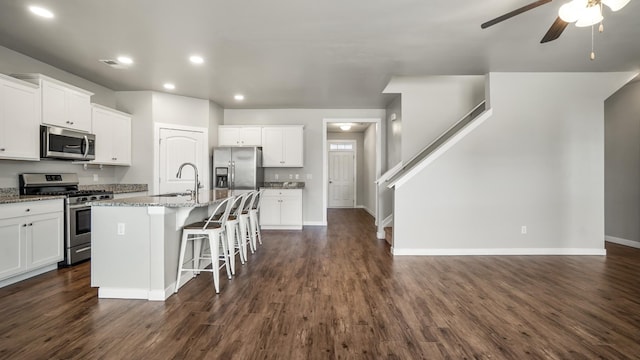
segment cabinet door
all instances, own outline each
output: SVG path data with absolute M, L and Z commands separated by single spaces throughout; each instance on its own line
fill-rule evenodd
M 262 127 L 240 127 L 240 146 L 262 146 Z
M 62 212 L 58 212 L 27 217 L 28 238 L 27 245 L 27 268 L 32 269 L 53 264 L 63 260 L 63 217 Z
M 66 107 L 66 88 L 57 84 L 51 83 L 46 81 L 42 81 L 42 122 L 46 124 L 63 127 L 68 127 L 71 125 L 66 121 L 71 121 L 67 118 Z
M 260 210 L 260 225 L 280 225 L 280 201 L 281 201 L 279 197 L 263 196 L 261 201 Z
M 0 132 L 0 157 L 4 157 L 13 159 L 32 160 L 39 160 L 39 140 L 38 136 L 39 132 L 40 115 L 39 98 L 39 89 L 20 85 L 18 84 L 0 82 L 2 86 L 0 90 Z
M 284 166 L 283 149 L 283 142 L 284 140 L 282 128 L 274 127 L 272 128 L 266 127 L 262 129 L 263 164 L 264 167 L 280 167 Z
M 69 89 L 66 93 L 68 121 L 71 123 L 66 127 L 70 127 L 80 131 L 91 132 L 91 112 L 90 97 L 84 94 L 78 93 Z
M 302 197 L 294 194 L 288 194 L 281 198 L 281 220 L 280 225 L 295 225 L 302 226 Z
M 23 272 L 26 270 L 26 241 L 25 236 L 26 232 L 23 226 L 24 222 L 19 218 L 10 218 L 12 219 L 0 220 L 0 280 L 4 279 Z
M 113 154 L 113 125 L 111 122 L 111 117 L 109 113 L 101 109 L 94 108 L 92 112 L 92 126 L 93 132 L 96 136 L 95 151 L 95 158 L 94 162 L 99 163 L 108 163 L 112 162 Z
M 304 151 L 303 142 L 303 127 L 288 127 L 283 129 L 284 147 L 283 152 L 284 166 L 289 167 L 303 167 L 303 155 Z
M 114 130 L 112 139 L 114 159 L 114 164 L 121 165 L 131 165 L 131 118 L 118 115 L 114 117 L 114 123 L 113 128 Z
M 237 127 L 224 127 L 220 126 L 218 129 L 218 146 L 236 146 L 240 145 L 240 129 Z

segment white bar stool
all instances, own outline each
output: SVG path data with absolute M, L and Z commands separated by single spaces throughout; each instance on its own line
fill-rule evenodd
M 229 279 L 231 279 L 231 273 L 228 258 L 227 242 L 224 238 L 226 221 L 230 212 L 232 203 L 234 198 L 230 197 L 221 201 L 215 208 L 207 220 L 186 225 L 183 227 L 178 270 L 175 291 L 177 293 L 180 286 L 180 282 L 181 276 L 184 271 L 193 271 L 193 277 L 202 271 L 213 272 L 213 277 L 214 285 L 216 293 L 219 293 L 219 271 L 224 265 Z M 193 241 L 193 259 L 186 261 L 192 263 L 192 267 L 185 267 L 185 257 L 186 248 L 188 241 Z M 200 268 L 200 260 L 211 260 L 211 269 Z M 209 246 L 210 254 L 203 253 L 203 248 L 202 243 L 207 238 Z M 221 214 L 218 221 L 214 221 L 215 216 Z M 221 255 L 219 251 L 221 245 L 224 253 Z M 222 265 L 218 264 L 221 260 L 225 263 Z
M 249 260 L 248 259 L 247 244 L 249 244 L 249 248 L 252 254 L 256 251 L 255 245 L 252 241 L 250 226 L 250 211 L 253 200 L 258 193 L 258 191 L 253 191 L 248 194 L 244 206 L 241 212 L 240 211 L 239 232 L 241 238 L 243 249 L 245 256 L 245 261 Z
M 246 193 L 237 197 L 232 204 L 231 212 L 226 223 L 226 235 L 228 246 L 230 261 L 231 271 L 235 276 L 235 255 L 238 254 L 240 258 L 241 264 L 245 264 L 246 258 L 246 244 L 243 250 L 243 237 L 240 224 L 241 214 L 245 206 L 246 200 L 251 193 Z
M 259 222 L 259 210 L 261 203 L 261 195 L 264 190 L 260 190 L 255 194 L 249 210 L 250 220 L 250 225 L 251 237 L 254 249 L 257 249 L 256 238 L 261 246 L 262 245 L 261 234 Z

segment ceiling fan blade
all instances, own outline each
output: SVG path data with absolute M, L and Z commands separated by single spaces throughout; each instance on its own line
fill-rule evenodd
M 558 17 L 551 26 L 540 42 L 540 43 L 544 43 L 555 40 L 555 39 L 559 38 L 562 33 L 565 29 L 569 23 L 564 21 L 559 17 Z
M 528 11 L 545 4 L 550 2 L 553 0 L 540 0 L 531 3 L 522 7 L 500 16 L 496 18 L 481 24 L 481 28 L 484 29 L 491 26 L 501 22 L 524 12 Z

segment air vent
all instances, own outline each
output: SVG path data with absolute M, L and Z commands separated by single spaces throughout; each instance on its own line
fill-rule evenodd
M 99 61 L 115 69 L 124 69 L 127 67 L 116 60 L 112 59 L 101 59 Z

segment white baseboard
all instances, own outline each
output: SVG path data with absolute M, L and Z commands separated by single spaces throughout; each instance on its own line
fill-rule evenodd
M 605 241 L 636 248 L 640 248 L 640 242 L 611 236 L 605 236 Z
M 383 231 L 379 231 L 381 232 L 376 232 L 376 235 L 377 239 L 386 239 L 386 233 Z
M 261 225 L 261 230 L 302 230 L 302 225 L 271 225 L 267 226 L 265 225 Z
M 104 298 L 127 299 L 140 299 L 149 300 L 149 290 L 145 289 L 127 288 L 116 288 L 98 287 L 98 298 Z
M 303 224 L 303 226 L 327 226 L 327 223 L 322 221 L 304 221 Z
M 368 213 L 375 218 L 375 213 L 371 210 L 365 206 L 363 205 L 357 205 L 356 208 L 363 209 Z
M 390 226 L 393 222 L 393 214 L 391 214 L 385 218 L 382 222 L 382 228 Z
M 597 255 L 599 256 L 606 255 L 606 249 L 576 248 L 514 248 L 460 249 L 403 249 L 393 248 L 392 252 L 394 256 L 468 256 L 481 255 L 479 256 L 494 255 Z
M 0 288 L 6 286 L 19 282 L 38 275 L 57 269 L 57 263 L 50 265 L 44 267 L 33 270 L 26 273 L 20 274 L 4 280 L 0 281 Z

